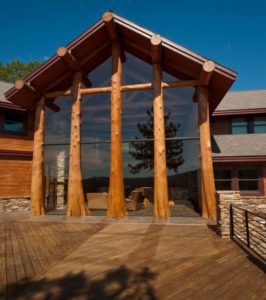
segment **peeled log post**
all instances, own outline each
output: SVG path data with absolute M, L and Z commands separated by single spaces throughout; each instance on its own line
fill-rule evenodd
M 44 205 L 44 172 L 43 168 L 44 158 L 44 151 L 43 147 L 44 139 L 45 114 L 45 99 L 43 96 L 40 101 L 38 101 L 36 105 L 35 118 L 35 127 L 33 149 L 32 171 L 31 192 L 31 214 L 34 216 L 39 216 L 45 214 Z
M 161 37 L 157 36 L 153 36 L 151 40 L 151 47 L 153 66 L 153 79 L 154 101 L 153 105 L 154 123 L 154 216 L 160 218 L 166 218 L 170 216 L 168 196 L 167 170 L 166 159 L 165 133 L 164 120 L 164 109 L 163 96 L 162 81 L 161 56 Z
M 122 217 L 127 215 L 125 204 L 124 185 L 124 181 L 122 161 L 122 145 L 121 141 L 122 137 L 122 133 L 121 104 L 121 89 L 120 91 L 122 76 L 122 67 L 120 45 L 117 43 L 112 43 L 112 80 L 111 103 L 111 144 L 110 171 L 108 203 L 108 208 L 107 215 L 111 217 Z
M 207 87 L 198 87 L 198 99 L 197 97 L 198 105 L 198 121 L 199 125 L 200 145 L 201 169 L 201 188 L 202 210 L 202 217 L 207 218 L 212 220 L 216 220 L 216 202 L 215 193 L 214 174 L 212 161 L 211 140 L 210 133 L 209 110 L 208 91 Z
M 71 129 L 70 148 L 69 168 L 68 191 L 67 216 L 83 216 L 88 215 L 89 211 L 85 201 L 85 197 L 82 184 L 81 163 L 81 155 L 80 136 L 81 114 L 81 96 L 80 92 L 82 81 L 82 74 L 79 72 L 75 74 L 73 82 L 73 93 L 74 95 L 72 107 Z

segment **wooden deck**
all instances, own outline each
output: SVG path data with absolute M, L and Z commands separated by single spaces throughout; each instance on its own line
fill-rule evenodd
M 7 221 L 0 223 L 0 299 L 227 299 L 265 299 L 266 291 L 265 273 L 249 260 L 244 252 L 232 242 L 218 237 L 204 225 L 131 224 L 115 223 L 50 222 L 22 221 Z

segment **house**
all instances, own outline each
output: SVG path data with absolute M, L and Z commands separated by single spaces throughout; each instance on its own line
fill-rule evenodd
M 216 215 L 214 176 L 210 143 L 210 116 L 227 93 L 236 78 L 235 72 L 200 55 L 155 34 L 111 12 L 106 12 L 102 19 L 65 47 L 59 48 L 56 54 L 23 80 L 18 80 L 5 94 L 6 100 L 12 102 L 4 105 L 8 106 L 13 115 L 7 113 L 6 108 L 2 118 L 4 131 L 1 135 L 1 174 L 4 173 L 1 191 L 3 197 L 31 196 L 30 207 L 32 215 L 43 215 L 55 200 L 57 208 L 64 208 L 67 202 L 67 215 L 72 216 L 86 215 L 89 213 L 84 194 L 108 192 L 108 216 L 121 217 L 127 214 L 125 200 L 137 189 L 141 188 L 143 192 L 151 194 L 152 210 L 155 217 L 166 218 L 173 209 L 168 205 L 185 199 L 198 204 L 204 218 L 215 219 Z M 217 146 L 214 160 L 218 167 L 222 145 L 217 135 L 216 140 Z M 14 105 L 16 105 L 19 116 L 15 117 Z
M 229 92 L 218 106 L 212 115 L 211 131 L 213 135 L 212 146 L 215 175 L 216 190 L 233 190 L 240 191 L 240 195 L 245 196 L 266 196 L 266 90 L 251 91 Z

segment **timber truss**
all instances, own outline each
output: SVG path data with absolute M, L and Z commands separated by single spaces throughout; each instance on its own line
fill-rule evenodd
M 82 186 L 80 133 L 81 119 L 81 103 L 83 95 L 89 95 L 109 93 L 111 100 L 111 152 L 108 216 L 113 217 L 122 217 L 126 215 L 122 156 L 122 140 L 121 93 L 128 91 L 153 90 L 154 136 L 154 216 L 160 218 L 166 218 L 170 216 L 168 194 L 166 156 L 164 124 L 164 109 L 163 90 L 171 88 L 194 87 L 195 91 L 193 99 L 198 105 L 198 122 L 200 142 L 201 178 L 201 196 L 202 216 L 207 219 L 216 219 L 216 206 L 210 135 L 210 110 L 216 106 L 233 82 L 236 76 L 234 72 L 203 58 L 148 31 L 117 16 L 110 12 L 106 12 L 98 23 L 91 29 L 90 33 L 94 38 L 95 44 L 101 42 L 97 49 L 93 49 L 84 56 L 84 48 L 87 44 L 83 35 L 68 46 L 59 48 L 55 57 L 42 66 L 25 80 L 17 80 L 15 87 L 6 94 L 8 99 L 27 108 L 35 110 L 35 126 L 31 194 L 31 209 L 32 215 L 40 215 L 45 213 L 44 206 L 44 176 L 43 172 L 44 152 L 45 106 L 56 112 L 60 110 L 59 106 L 54 103 L 55 98 L 62 96 L 73 96 L 72 108 L 69 169 L 67 216 L 83 216 L 89 214 Z M 126 58 L 125 49 L 135 55 L 151 64 L 153 69 L 152 82 L 129 85 L 122 85 L 122 66 Z M 111 86 L 101 87 L 93 87 L 87 74 L 105 60 L 111 54 L 112 60 Z M 162 70 L 166 70 L 171 74 L 181 79 L 167 82 L 162 81 Z M 54 76 L 53 72 L 58 73 L 59 78 L 51 82 L 49 78 Z M 72 88 L 68 88 L 71 81 Z

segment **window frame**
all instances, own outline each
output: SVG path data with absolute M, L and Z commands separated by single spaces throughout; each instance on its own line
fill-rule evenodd
M 228 190 L 232 190 L 233 188 L 233 178 L 232 169 L 229 167 L 224 167 L 220 168 L 222 167 L 214 169 L 214 173 L 215 185 L 215 189 L 216 187 L 216 182 L 229 182 L 230 180 L 231 187 L 232 188 Z M 215 176 L 215 172 L 217 172 L 218 171 L 230 171 L 230 179 L 216 179 Z M 229 191 L 227 190 L 219 190 L 221 191 Z M 217 189 L 218 190 L 220 189 Z
M 266 115 L 262 115 L 260 116 L 254 116 L 253 119 L 253 125 L 252 123 L 253 127 L 252 125 L 253 129 L 253 133 L 256 134 L 264 134 L 266 133 L 266 129 L 265 132 L 255 132 L 255 130 L 256 126 L 260 127 L 261 126 L 266 126 Z M 255 125 L 256 118 L 265 118 L 265 125 Z
M 231 173 L 232 187 L 231 191 L 239 191 L 241 196 L 260 196 L 264 195 L 263 174 L 263 168 L 261 165 L 255 164 L 248 164 L 242 165 L 238 164 L 240 165 L 232 165 L 216 166 L 215 165 L 214 170 L 231 170 Z M 252 179 L 252 181 L 254 180 L 258 181 L 258 190 L 240 190 L 239 187 L 239 183 L 241 179 L 239 181 L 238 171 L 242 169 L 256 169 L 258 173 L 258 179 Z M 216 183 L 216 179 L 214 177 L 215 181 Z M 242 180 L 246 180 L 244 179 L 242 179 Z
M 27 136 L 28 128 L 27 119 L 28 121 L 28 113 L 25 111 L 20 111 L 13 109 L 2 109 L 0 112 L 0 134 L 6 136 Z M 22 117 L 23 131 L 19 132 L 7 130 L 4 128 L 5 122 L 5 114 L 7 113 L 11 113 L 21 115 Z
M 250 133 L 250 127 L 251 129 L 250 123 L 250 119 L 246 116 L 234 116 L 232 117 L 231 118 L 231 124 L 230 131 L 232 135 L 239 135 L 246 134 Z M 234 119 L 244 119 L 246 123 L 246 128 L 247 132 L 243 133 L 233 133 L 233 123 Z M 238 127 L 240 127 L 239 125 Z

